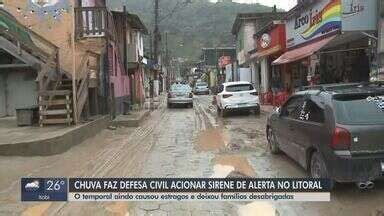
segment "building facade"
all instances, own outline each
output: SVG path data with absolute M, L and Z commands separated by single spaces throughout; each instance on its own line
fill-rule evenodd
M 304 1 L 300 3 L 289 12 L 285 18 L 286 38 L 286 43 L 287 51 L 272 63 L 273 66 L 280 66 L 285 65 L 286 71 L 290 77 L 290 82 L 285 88 L 291 92 L 295 89 L 303 86 L 330 83 L 351 82 L 368 81 L 373 68 L 375 56 L 375 48 L 371 35 L 377 34 L 377 1 L 327 0 L 320 1 Z
M 35 72 L 33 79 L 38 81 L 34 89 L 35 95 L 31 97 L 34 103 L 22 104 L 16 106 L 39 105 L 40 124 L 77 123 L 91 115 L 101 114 L 109 112 L 114 116 L 125 113 L 135 99 L 143 97 L 142 84 L 142 76 L 143 72 L 140 68 L 141 56 L 143 56 L 143 44 L 142 36 L 146 33 L 146 29 L 137 16 L 132 14 L 108 10 L 106 0 L 5 0 L 3 8 L 4 13 L 0 14 L 0 24 L 7 20 L 3 14 L 7 14 L 13 18 L 19 29 L 5 25 L 1 25 L 0 36 L 3 40 L 0 44 L 0 48 L 4 49 L 7 45 L 19 43 L 28 54 L 33 47 L 33 56 L 29 58 L 37 61 L 33 64 Z M 0 52 L 0 62 L 4 61 L 10 53 Z M 28 86 L 29 84 L 25 82 L 21 86 Z M 0 116 L 10 115 L 9 112 Z
M 236 55 L 237 59 L 234 68 L 235 72 L 234 76 L 234 80 L 240 81 L 240 75 L 241 71 L 249 71 L 249 76 L 241 76 L 244 77 L 249 77 L 250 80 L 242 80 L 245 81 L 249 81 L 255 84 L 258 82 L 256 81 L 259 67 L 256 67 L 255 61 L 256 45 L 253 36 L 257 31 L 265 26 L 269 22 L 276 19 L 279 19 L 284 13 L 273 11 L 274 12 L 254 13 L 250 13 L 238 14 L 232 27 L 232 33 L 235 37 L 236 49 Z
M 272 62 L 276 60 L 280 55 L 286 51 L 285 24 L 280 20 L 276 20 L 269 23 L 263 28 L 258 31 L 254 36 L 257 46 L 256 58 L 257 58 L 260 66 L 260 70 L 259 76 L 256 80 L 259 82 L 255 85 L 259 87 L 259 93 L 261 100 L 262 104 L 267 104 L 280 105 L 284 99 L 283 96 L 286 95 L 286 88 L 289 82 L 288 73 L 285 73 L 285 66 L 277 66 L 273 67 L 271 66 Z

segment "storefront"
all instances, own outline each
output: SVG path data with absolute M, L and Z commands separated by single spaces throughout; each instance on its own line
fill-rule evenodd
M 357 0 L 358 1 L 346 0 L 321 0 L 310 5 L 298 6 L 288 13 L 286 20 L 286 43 L 287 51 L 278 58 L 272 62 L 272 65 L 284 65 L 285 71 L 290 77 L 290 82 L 286 82 L 286 89 L 291 92 L 300 87 L 304 86 L 321 84 L 351 82 L 368 81 L 372 63 L 374 57 L 372 52 L 375 48 L 370 36 L 375 34 L 377 27 L 376 19 L 377 9 L 376 10 L 377 1 Z
M 273 21 L 266 26 L 254 35 L 257 42 L 257 50 L 256 57 L 260 65 L 260 72 L 259 81 L 258 85 L 260 94 L 261 102 L 264 104 L 279 105 L 283 99 L 282 96 L 288 94 L 285 94 L 285 82 L 287 78 L 285 71 L 285 65 L 280 65 L 272 66 L 272 62 L 278 58 L 286 49 L 285 40 L 285 28 L 284 24 L 280 21 Z

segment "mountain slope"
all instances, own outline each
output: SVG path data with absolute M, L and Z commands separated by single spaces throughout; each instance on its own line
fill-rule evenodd
M 162 21 L 160 26 L 163 37 L 163 45 L 164 43 L 164 32 L 169 32 L 168 41 L 169 48 L 172 56 L 185 57 L 191 59 L 198 59 L 201 52 L 201 47 L 230 46 L 234 46 L 233 38 L 230 32 L 237 13 L 263 12 L 272 10 L 271 8 L 257 4 L 243 4 L 230 2 L 212 3 L 207 0 L 192 0 L 192 3 L 180 8 L 170 16 L 167 16 L 179 1 L 179 4 L 186 0 L 160 0 L 160 19 L 168 17 Z M 135 13 L 139 15 L 149 29 L 152 29 L 153 11 L 153 0 L 129 0 L 126 2 L 127 10 L 131 13 Z

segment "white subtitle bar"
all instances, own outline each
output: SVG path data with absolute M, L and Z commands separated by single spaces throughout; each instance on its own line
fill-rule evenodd
M 239 193 L 119 193 L 101 192 L 99 193 L 68 193 L 68 201 L 76 202 L 77 201 L 98 201 L 102 202 L 115 201 L 169 201 L 219 201 L 284 201 L 307 202 L 330 202 L 330 192 L 277 192 Z

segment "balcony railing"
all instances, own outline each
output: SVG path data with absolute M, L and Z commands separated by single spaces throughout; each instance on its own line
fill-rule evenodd
M 75 9 L 75 25 L 76 25 L 75 29 L 76 39 L 90 38 L 101 37 L 105 37 L 109 33 L 108 12 L 105 7 L 79 7 Z

